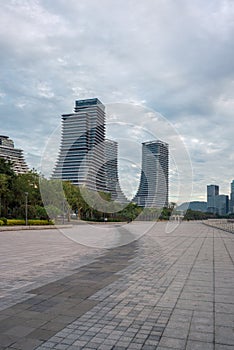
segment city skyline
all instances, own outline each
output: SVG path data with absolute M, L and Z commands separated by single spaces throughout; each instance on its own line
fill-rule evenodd
M 142 144 L 142 157 L 141 176 L 137 193 L 128 200 L 120 186 L 118 172 L 118 144 L 115 140 L 104 139 L 104 162 L 100 169 L 98 167 L 97 175 L 103 173 L 105 180 L 105 184 L 104 192 L 111 193 L 111 199 L 121 204 L 125 204 L 132 202 L 144 207 L 163 207 L 169 205 L 168 196 L 169 183 L 168 174 L 168 153 L 168 144 L 159 140 L 144 142 Z M 82 148 L 84 143 L 84 138 L 76 137 L 69 143 L 69 147 L 64 148 L 63 143 L 68 141 L 71 135 L 69 131 L 65 138 L 63 129 L 60 149 L 52 176 L 55 178 L 70 181 L 75 185 L 85 185 L 86 189 L 97 190 L 103 190 L 96 188 L 90 187 L 88 182 L 83 181 L 83 177 L 81 176 L 82 183 L 79 183 L 79 172 L 75 160 L 88 154 L 77 152 L 74 153 L 74 146 L 80 151 L 78 145 L 80 140 Z M 189 209 L 221 215 L 234 214 L 234 179 L 230 184 L 230 192 L 227 194 L 220 194 L 219 189 L 219 185 L 207 185 L 207 201 L 194 201 L 179 203 L 175 203 L 177 210 L 185 212 Z M 12 162 L 14 172 L 17 174 L 24 174 L 31 171 L 28 167 L 24 159 L 23 150 L 14 147 L 14 142 L 7 136 L 0 135 L 0 158 Z M 100 104 L 105 111 L 105 107 L 97 98 L 85 100 L 75 101 L 77 106 L 80 104 L 84 106 L 91 105 Z M 74 113 L 61 116 L 63 121 L 74 115 L 79 119 L 80 115 Z M 61 169 L 65 168 L 65 178 L 63 171 L 58 171 L 56 176 L 56 169 L 60 163 Z M 91 130 L 87 131 L 82 130 L 83 136 L 92 134 Z M 68 128 L 74 125 L 74 119 L 71 118 Z M 67 167 L 66 158 L 71 162 L 70 169 Z M 88 167 L 85 170 L 86 176 L 89 174 Z M 73 130 L 73 134 L 77 135 L 77 131 Z M 89 119 L 88 113 L 86 113 L 86 119 Z M 79 110 L 75 107 L 76 112 Z M 105 126 L 101 129 L 105 130 Z M 72 159 L 68 156 L 72 155 Z M 81 174 L 83 170 L 81 166 Z M 73 178 L 69 178 L 71 174 Z
M 60 122 L 57 116 L 68 111 L 73 100 L 99 96 L 105 105 L 117 102 L 144 106 L 163 115 L 177 131 L 188 150 L 191 159 L 193 171 L 193 194 L 191 199 L 204 200 L 206 196 L 205 188 L 207 183 L 219 183 L 225 193 L 229 193 L 229 184 L 233 177 L 233 132 L 234 128 L 233 109 L 234 54 L 232 40 L 234 33 L 234 6 L 232 1 L 224 0 L 166 2 L 150 0 L 144 3 L 133 3 L 129 0 L 116 3 L 111 1 L 103 0 L 97 3 L 88 1 L 66 2 L 59 0 L 55 3 L 45 0 L 9 1 L 2 3 L 1 10 L 2 14 L 0 27 L 1 63 L 0 106 L 3 135 L 8 135 L 14 140 L 16 147 L 24 149 L 28 166 L 39 168 L 43 151 L 48 140 Z M 142 117 L 136 118 L 132 115 L 132 124 L 142 126 Z M 146 127 L 149 131 L 152 123 L 148 120 Z M 117 131 L 114 139 L 118 140 L 121 135 Z
M 53 179 L 59 179 L 63 181 L 69 181 L 74 185 L 82 187 L 85 186 L 88 190 L 106 192 L 110 193 L 112 200 L 124 204 L 129 202 L 121 189 L 119 181 L 118 154 L 118 142 L 106 138 L 106 120 L 105 105 L 97 98 L 90 99 L 76 100 L 75 103 L 74 113 L 62 114 L 62 125 L 60 146 L 56 162 L 51 177 Z M 153 207 L 162 208 L 168 206 L 169 182 L 169 155 L 168 144 L 159 140 L 152 140 L 142 143 L 141 172 L 141 176 L 137 193 L 129 199 L 143 207 Z

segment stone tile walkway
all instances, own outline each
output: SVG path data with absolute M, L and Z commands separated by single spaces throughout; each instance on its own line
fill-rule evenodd
M 90 248 L 82 245 L 76 244 L 72 241 L 68 239 L 59 231 L 55 229 L 46 229 L 39 231 L 35 230 L 4 232 L 0 232 L 0 310 L 4 309 L 16 303 L 27 299 L 31 297 L 29 293 L 32 289 L 56 280 L 73 273 L 73 270 L 92 261 L 98 256 L 103 254 L 105 250 Z
M 79 268 L 76 272 L 44 286 L 30 291 L 35 296 L 0 312 L 0 349 L 36 349 L 40 350 L 57 349 L 97 349 L 104 350 L 145 349 L 228 350 L 234 349 L 234 271 L 233 267 L 234 251 L 234 235 L 198 223 L 183 223 L 172 233 L 165 233 L 166 224 L 159 223 L 139 240 L 125 246 L 108 250 L 105 255 L 98 257 L 95 262 Z

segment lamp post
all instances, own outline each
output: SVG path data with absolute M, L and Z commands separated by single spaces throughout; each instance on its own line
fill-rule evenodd
M 65 224 L 65 201 L 63 197 L 62 208 L 62 212 L 63 222 L 61 223 Z
M 28 223 L 28 192 L 25 192 L 25 224 L 27 227 Z

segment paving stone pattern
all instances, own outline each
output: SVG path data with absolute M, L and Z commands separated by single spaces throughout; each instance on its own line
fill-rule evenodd
M 40 350 L 57 349 L 98 349 L 102 350 L 145 349 L 228 350 L 234 349 L 234 272 L 233 268 L 234 250 L 234 235 L 197 223 L 183 223 L 172 233 L 165 233 L 166 224 L 159 223 L 141 239 L 128 245 L 110 250 L 103 256 L 98 257 L 95 262 L 80 268 L 74 274 L 31 291 L 36 296 L 0 312 L 0 349 L 36 349 Z
M 59 231 L 55 229 L 47 229 L 40 231 L 35 230 L 4 232 L 0 232 L 0 311 L 6 308 L 31 297 L 30 290 L 73 273 L 73 270 L 92 261 L 98 256 L 102 255 L 105 250 L 91 248 L 76 244 L 72 241 L 68 239 Z

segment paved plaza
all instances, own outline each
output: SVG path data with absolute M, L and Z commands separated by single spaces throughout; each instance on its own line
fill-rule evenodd
M 89 247 L 74 242 L 56 230 L 9 232 L 0 232 L 1 267 L 0 322 L 0 349 L 44 350 L 53 349 L 85 349 L 116 350 L 133 349 L 229 350 L 234 349 L 234 234 L 193 222 L 183 222 L 174 231 L 167 233 L 167 223 L 157 223 L 142 237 L 127 244 L 109 249 Z M 115 226 L 124 235 L 128 227 Z

